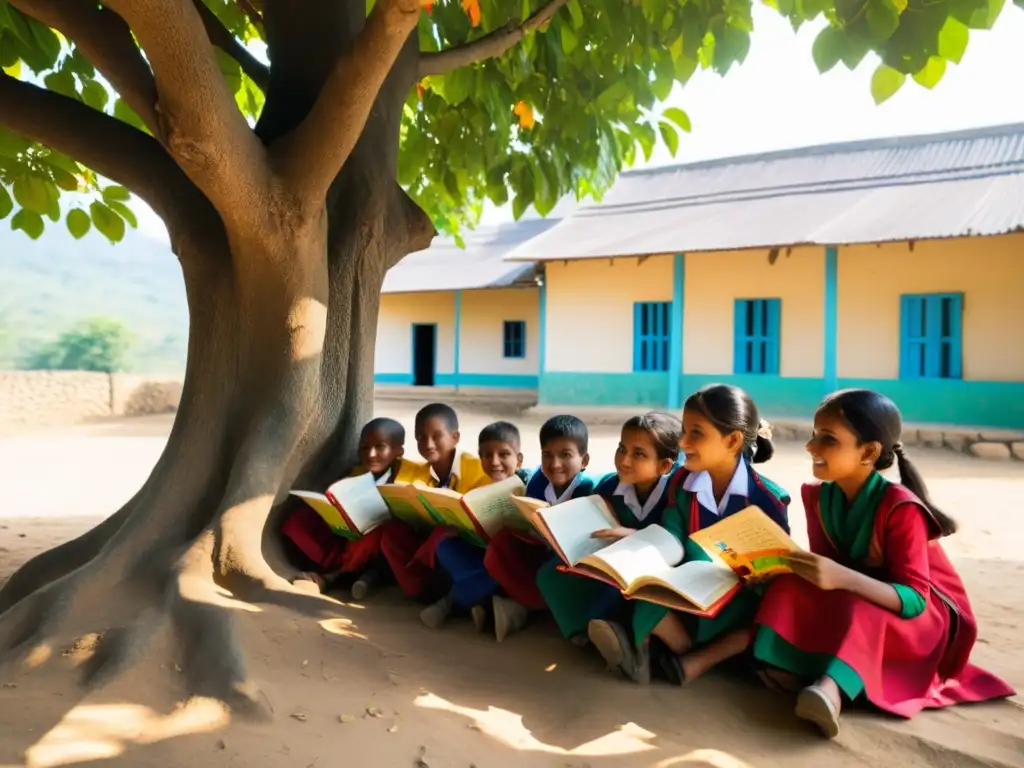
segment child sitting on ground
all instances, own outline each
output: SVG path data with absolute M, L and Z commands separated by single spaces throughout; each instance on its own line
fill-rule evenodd
M 497 532 L 488 544 L 483 563 L 496 585 L 491 602 L 496 639 L 500 642 L 524 626 L 530 611 L 546 611 L 547 606 L 537 586 L 537 575 L 540 569 L 551 557 L 550 547 L 543 540 L 507 528 Z M 585 472 L 589 461 L 589 437 L 586 425 L 579 418 L 569 415 L 557 415 L 545 422 L 540 431 L 541 469 L 534 473 L 526 487 L 525 496 L 553 504 L 588 495 L 594 493 L 595 481 Z M 474 621 L 480 630 L 485 624 L 483 606 L 473 609 Z M 498 594 L 498 587 L 504 594 Z
M 381 527 L 376 528 L 358 539 L 350 541 L 335 535 L 319 515 L 307 506 L 301 506 L 293 512 L 282 527 L 282 533 L 310 560 L 316 565 L 316 569 L 302 572 L 295 585 L 308 584 L 323 592 L 334 587 L 343 576 L 353 574 L 358 575 L 352 586 L 353 599 L 363 600 L 380 580 L 380 555 Z M 358 451 L 359 465 L 348 475 L 352 477 L 371 472 L 377 485 L 391 483 L 410 483 L 425 474 L 425 467 L 404 458 L 405 428 L 392 418 L 375 418 L 366 424 L 361 431 Z
M 453 611 L 469 612 L 478 631 L 483 631 L 487 618 L 486 602 L 498 591 L 498 585 L 484 567 L 485 549 L 456 537 L 448 537 L 437 543 L 435 560 L 451 580 L 452 588 L 448 595 L 422 612 L 421 619 L 430 627 L 436 629 L 442 626 Z M 517 427 L 509 422 L 499 421 L 484 427 L 479 436 L 478 444 L 483 467 L 492 481 L 501 482 L 515 475 L 526 483 L 530 477 L 521 469 L 522 459 L 520 434 Z M 504 626 L 510 618 L 502 611 L 503 606 L 495 602 L 495 620 L 497 626 Z
M 597 485 L 595 492 L 607 501 L 620 525 L 616 528 L 594 532 L 594 537 L 612 540 L 623 538 L 642 528 L 655 524 L 669 527 L 663 516 L 667 502 L 666 486 L 679 452 L 680 420 L 669 414 L 654 412 L 629 419 L 623 426 L 615 460 L 616 472 L 607 476 Z M 632 665 L 633 659 L 625 660 L 610 651 L 621 632 L 619 625 L 609 620 L 629 612 L 620 590 L 602 582 L 558 571 L 560 560 L 555 556 L 537 574 L 537 585 L 564 636 L 580 647 L 593 641 L 611 666 Z M 682 531 L 671 530 L 678 537 Z M 649 674 L 649 664 L 644 669 Z
M 454 409 L 443 403 L 434 403 L 423 407 L 417 414 L 415 420 L 415 435 L 419 452 L 427 462 L 428 471 L 420 480 L 424 485 L 451 489 L 459 493 L 464 493 L 492 482 L 478 457 L 461 449 L 458 417 Z M 435 598 L 440 591 L 441 581 L 434 568 L 434 555 L 437 544 L 449 533 L 444 527 L 437 527 L 428 535 L 394 519 L 381 526 L 381 551 L 399 586 L 407 597 L 415 599 Z

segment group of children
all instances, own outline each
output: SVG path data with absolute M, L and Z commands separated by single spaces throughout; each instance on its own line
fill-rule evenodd
M 923 481 L 901 447 L 901 414 L 890 399 L 871 390 L 844 390 L 827 397 L 815 413 L 813 434 L 807 445 L 816 482 L 801 488 L 810 548 L 788 557 L 793 573 L 748 585 L 713 618 L 701 618 L 647 602 L 627 600 L 611 585 L 558 570 L 559 560 L 541 539 L 503 528 L 482 548 L 455 536 L 443 526 L 424 533 L 394 519 L 353 542 L 337 538 L 325 547 L 322 520 L 310 510 L 296 509 L 282 531 L 316 566 L 301 578 L 324 591 L 349 578 L 354 599 L 363 599 L 387 575 L 407 597 L 427 602 L 420 616 L 429 627 L 440 628 L 453 614 L 468 614 L 480 632 L 492 624 L 498 642 L 526 626 L 531 613 L 550 612 L 563 635 L 578 647 L 595 647 L 611 668 L 642 684 L 656 674 L 680 686 L 729 658 L 739 660 L 771 688 L 796 694 L 796 715 L 817 725 L 830 738 L 837 736 L 842 703 L 861 700 L 906 718 L 923 709 L 1014 695 L 1008 684 L 968 662 L 978 629 L 963 584 L 937 541 L 956 527 L 931 501 Z M 685 560 L 709 558 L 689 535 L 753 504 L 788 532 L 789 494 L 755 469 L 773 456 L 770 430 L 749 395 L 735 386 L 709 385 L 687 398 L 681 419 L 656 411 L 625 422 L 615 456 L 615 472 L 598 479 L 588 474 L 588 430 L 580 419 L 568 415 L 552 417 L 540 429 L 541 467 L 525 473 L 519 430 L 509 422 L 496 422 L 480 431 L 477 456 L 462 449 L 457 414 L 446 404 L 429 404 L 416 415 L 415 438 L 423 464 L 404 457 L 405 430 L 393 419 L 375 418 L 361 432 L 357 473 L 372 472 L 378 483 L 418 483 L 462 492 L 519 475 L 529 497 L 555 504 L 594 493 L 607 501 L 619 525 L 593 535 L 613 541 L 657 523 L 682 542 Z M 879 473 L 897 465 L 901 483 L 892 482 Z

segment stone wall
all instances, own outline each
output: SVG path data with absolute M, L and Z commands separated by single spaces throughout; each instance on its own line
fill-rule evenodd
M 109 416 L 138 416 L 172 412 L 176 410 L 181 393 L 181 377 L 170 376 L 164 377 L 120 373 L 112 374 L 72 371 L 0 371 L 0 427 L 38 426 L 75 423 Z

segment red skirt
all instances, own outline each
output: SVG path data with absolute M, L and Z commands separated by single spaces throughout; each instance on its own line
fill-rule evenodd
M 357 540 L 348 540 L 336 535 L 317 513 L 304 505 L 290 514 L 281 529 L 282 534 L 292 542 L 304 556 L 314 563 L 318 570 L 325 573 L 360 573 L 381 553 L 382 526 L 377 528 Z

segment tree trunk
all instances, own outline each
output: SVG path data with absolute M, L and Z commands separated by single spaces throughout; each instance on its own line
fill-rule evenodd
M 248 680 L 224 590 L 237 599 L 291 604 L 309 599 L 290 590 L 293 570 L 284 557 L 278 530 L 288 490 L 298 481 L 313 488 L 324 485 L 353 464 L 358 430 L 371 413 L 374 345 L 381 287 L 386 270 L 408 252 L 428 246 L 434 228 L 395 183 L 400 112 L 415 72 L 415 40 L 411 40 L 380 94 L 362 136 L 315 216 L 304 216 L 266 189 L 265 227 L 256 232 L 228 232 L 215 212 L 171 209 L 167 219 L 172 245 L 182 264 L 190 315 L 190 336 L 183 396 L 166 448 L 140 492 L 117 513 L 85 535 L 29 562 L 0 589 L 0 663 L 20 661 L 32 666 L 45 662 L 55 649 L 86 634 L 94 635 L 91 659 L 83 666 L 85 682 L 101 683 L 139 659 L 154 634 L 170 625 L 176 637 L 190 692 L 215 696 L 242 710 L 262 710 L 260 694 Z M 363 24 L 363 3 L 350 4 L 343 19 L 319 20 L 332 34 L 322 58 L 289 48 L 285 27 L 297 19 L 275 19 L 272 2 L 266 6 L 274 77 L 258 132 L 266 143 L 288 130 L 308 109 L 330 61 Z

